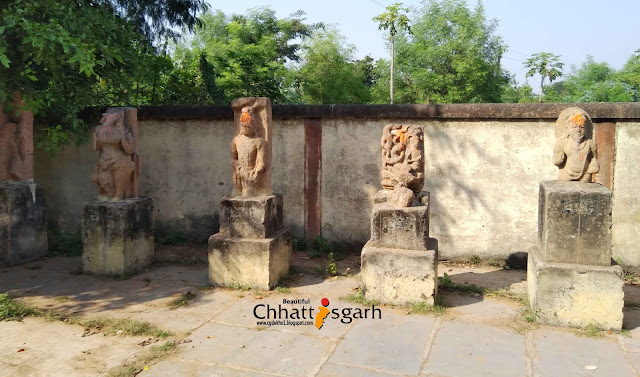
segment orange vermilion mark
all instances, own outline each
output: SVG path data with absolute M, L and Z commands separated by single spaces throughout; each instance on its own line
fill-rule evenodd
M 244 111 L 241 115 L 241 122 L 246 123 L 250 122 L 251 120 L 251 115 L 249 113 L 245 112 Z
M 579 113 L 577 113 L 571 117 L 570 120 L 570 121 L 574 127 L 583 127 L 585 124 L 585 119 L 583 115 Z

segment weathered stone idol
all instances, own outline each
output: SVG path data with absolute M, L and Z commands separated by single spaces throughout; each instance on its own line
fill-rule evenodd
M 424 142 L 422 129 L 414 125 L 391 124 L 384 127 L 381 140 L 382 154 L 382 169 L 381 173 L 383 190 L 376 195 L 376 202 L 382 202 L 389 201 L 400 207 L 409 207 L 421 191 L 424 183 Z
M 554 163 L 560 167 L 559 180 L 541 182 L 539 192 L 538 225 L 539 247 L 529 252 L 527 269 L 528 291 L 531 308 L 536 315 L 538 322 L 560 326 L 583 327 L 593 325 L 603 329 L 620 329 L 622 325 L 624 300 L 623 285 L 623 272 L 620 266 L 611 264 L 612 193 L 607 187 L 591 182 L 591 174 L 598 172 L 595 143 L 588 136 L 592 131 L 591 120 L 581 108 L 573 107 L 562 111 L 556 125 L 557 141 L 554 152 Z
M 268 98 L 245 97 L 233 100 L 235 135 L 231 143 L 233 192 L 232 196 L 255 196 L 272 194 L 271 177 L 271 104 Z
M 572 181 L 591 182 L 592 174 L 599 172 L 599 165 L 596 158 L 596 143 L 590 138 L 593 133 L 593 124 L 588 114 L 582 109 L 578 107 L 571 107 L 562 111 L 557 119 L 555 131 L 556 135 L 556 142 L 553 154 L 553 163 L 559 167 L 559 174 L 558 179 L 564 181 Z
M 13 96 L 11 112 L 5 113 L 0 110 L 0 266 L 10 266 L 28 262 L 46 255 L 48 248 L 45 195 L 44 189 L 33 182 L 33 115 L 24 104 L 19 92 L 15 92 Z
M 130 275 L 145 269 L 152 263 L 154 256 L 153 207 L 152 199 L 138 196 L 138 179 L 140 171 L 140 159 L 137 148 L 137 110 L 133 108 L 110 108 L 103 116 L 99 126 L 94 130 L 94 149 L 100 151 L 100 158 L 93 172 L 92 180 L 98 187 L 98 199 L 85 204 L 83 214 L 83 272 L 92 274 L 116 276 Z
M 233 192 L 231 197 L 226 197 L 221 201 L 219 214 L 220 232 L 209 237 L 209 278 L 212 284 L 224 286 L 242 285 L 267 290 L 273 288 L 281 277 L 288 273 L 292 246 L 291 230 L 283 225 L 283 198 L 281 194 L 272 194 L 271 181 L 271 104 L 268 98 L 237 98 L 231 103 L 235 113 L 235 123 L 236 135 L 231 143 Z
M 361 277 L 363 293 L 366 298 L 392 304 L 403 304 L 415 302 L 426 302 L 433 305 L 437 290 L 437 240 L 429 237 L 429 192 L 421 192 L 424 183 L 423 172 L 423 132 L 419 126 L 409 125 L 388 125 L 384 128 L 381 142 L 382 150 L 382 184 L 384 189 L 375 195 L 371 221 L 371 238 L 363 248 L 361 256 Z
M 138 179 L 140 172 L 140 158 L 137 151 L 137 110 L 133 108 L 110 108 L 103 116 L 99 125 L 95 129 L 93 137 L 93 149 L 100 151 L 100 158 L 96 165 L 91 180 L 98 186 L 98 200 L 110 200 L 114 201 L 131 198 L 136 198 L 138 194 Z

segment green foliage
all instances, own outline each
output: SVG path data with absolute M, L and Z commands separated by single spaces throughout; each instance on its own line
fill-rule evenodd
M 447 273 L 444 273 L 444 276 L 438 278 L 439 282 L 439 287 L 444 289 L 461 293 L 469 293 L 482 294 L 484 293 L 484 289 L 473 284 L 459 284 L 452 281 Z
M 499 102 L 501 97 L 504 84 L 508 82 L 508 78 L 502 69 L 500 61 L 506 46 L 500 37 L 494 34 L 498 21 L 486 21 L 483 6 L 479 3 L 473 11 L 467 8 L 466 2 L 461 0 L 427 1 L 423 8 L 418 11 L 413 19 L 410 35 L 399 32 L 396 36 L 396 42 L 398 62 L 398 73 L 394 80 L 396 102 L 405 103 L 434 103 Z M 377 63 L 381 77 L 375 85 L 380 87 L 391 72 L 384 63 Z M 385 98 L 379 97 L 385 90 L 373 87 L 372 91 L 375 103 L 385 103 Z
M 291 289 L 287 287 L 284 287 L 278 286 L 275 288 L 275 292 L 283 294 L 289 294 L 291 293 Z
M 38 315 L 40 312 L 36 309 L 26 305 L 22 303 L 13 301 L 8 295 L 5 293 L 0 295 L 0 321 L 20 321 L 28 316 L 34 315 Z
M 330 252 L 327 257 L 326 266 L 326 274 L 330 276 L 334 276 L 338 274 L 337 269 L 337 264 L 334 258 L 334 256 L 333 252 Z
M 350 302 L 359 304 L 364 306 L 368 306 L 379 305 L 380 303 L 379 301 L 375 300 L 369 300 L 365 299 L 362 293 L 361 288 L 359 288 L 357 293 L 345 297 L 341 297 L 341 299 Z
M 302 58 L 303 64 L 298 72 L 302 102 L 310 104 L 334 104 L 365 103 L 369 102 L 369 91 L 366 83 L 369 79 L 366 75 L 368 70 L 372 70 L 371 66 L 366 66 L 366 60 L 359 63 L 354 60 L 355 46 L 348 44 L 345 38 L 333 28 L 327 28 L 326 30 L 317 32 L 302 45 Z
M 531 58 L 527 59 L 523 64 L 527 70 L 526 77 L 531 77 L 537 74 L 541 75 L 539 102 L 542 102 L 543 88 L 545 78 L 548 78 L 550 83 L 562 75 L 562 69 L 564 64 L 560 62 L 560 56 L 551 53 L 543 52 L 533 54 Z
M 470 258 L 469 263 L 473 265 L 480 265 L 482 261 L 480 257 L 477 255 L 472 255 Z
M 424 315 L 430 313 L 439 316 L 445 314 L 446 310 L 444 306 L 436 304 L 437 305 L 430 305 L 425 302 L 419 302 L 415 303 L 411 303 L 407 305 L 408 310 L 408 314 L 415 314 Z
M 332 253 L 335 251 L 333 244 L 329 241 L 325 239 L 318 235 L 313 239 L 310 252 L 309 254 L 311 258 L 315 258 Z
M 78 256 L 82 255 L 83 249 L 82 235 L 81 230 L 73 233 L 61 232 L 60 231 L 55 233 L 55 238 L 56 242 L 54 247 L 49 250 L 50 254 L 56 256 Z
M 162 242 L 165 245 L 183 245 L 187 243 L 189 241 L 183 235 L 178 232 L 173 232 L 168 236 L 163 239 Z
M 169 303 L 168 305 L 171 310 L 186 306 L 188 305 L 190 301 L 196 298 L 196 294 L 191 291 L 188 291 L 184 293 L 179 297 L 170 302 Z
M 293 237 L 292 244 L 293 249 L 296 250 L 301 251 L 306 249 L 307 245 L 306 246 L 306 242 L 304 239 L 296 238 L 298 237 Z

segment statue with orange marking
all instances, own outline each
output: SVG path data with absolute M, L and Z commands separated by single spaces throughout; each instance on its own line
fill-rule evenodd
M 138 197 L 138 179 L 140 167 L 140 161 L 137 151 L 137 114 L 135 109 L 126 108 L 110 108 L 103 116 L 99 125 L 95 129 L 93 137 L 93 149 L 100 151 L 100 158 L 95 167 L 91 179 L 98 187 L 98 200 L 116 201 L 125 199 Z
M 424 183 L 424 174 L 423 147 L 424 139 L 422 129 L 418 126 L 413 125 L 391 124 L 384 127 L 381 140 L 382 154 L 382 185 L 386 192 L 378 196 L 382 197 L 390 195 L 390 201 L 399 206 L 403 207 L 410 206 L 414 199 L 421 191 Z
M 245 97 L 236 99 L 231 103 L 235 113 L 236 132 L 231 144 L 232 170 L 233 191 L 232 196 L 250 196 L 271 195 L 271 171 L 270 167 L 271 153 L 271 147 L 269 143 L 270 135 L 271 106 L 268 98 Z
M 593 125 L 589 116 L 583 109 L 576 107 L 572 107 L 562 111 L 557 119 L 555 131 L 556 135 L 556 142 L 553 154 L 553 162 L 559 169 L 559 174 L 558 179 L 564 181 L 571 181 L 592 182 L 592 174 L 599 172 L 599 165 L 596 158 L 597 154 L 597 148 L 595 143 L 591 138 L 593 131 Z

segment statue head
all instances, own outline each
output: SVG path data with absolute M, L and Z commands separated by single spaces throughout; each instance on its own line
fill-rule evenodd
M 589 138 L 592 132 L 593 125 L 589 116 L 584 110 L 578 107 L 571 107 L 562 111 L 559 116 L 556 123 L 556 135 L 558 139 L 570 138 L 577 142 L 581 142 L 585 137 Z
M 251 108 L 243 108 L 241 113 L 240 122 L 240 133 L 250 137 L 254 135 L 255 129 L 255 117 Z
M 103 113 L 103 115 L 101 119 L 100 124 L 106 126 L 124 126 L 124 122 L 123 113 L 119 111 L 115 111 L 113 112 L 107 112 Z

